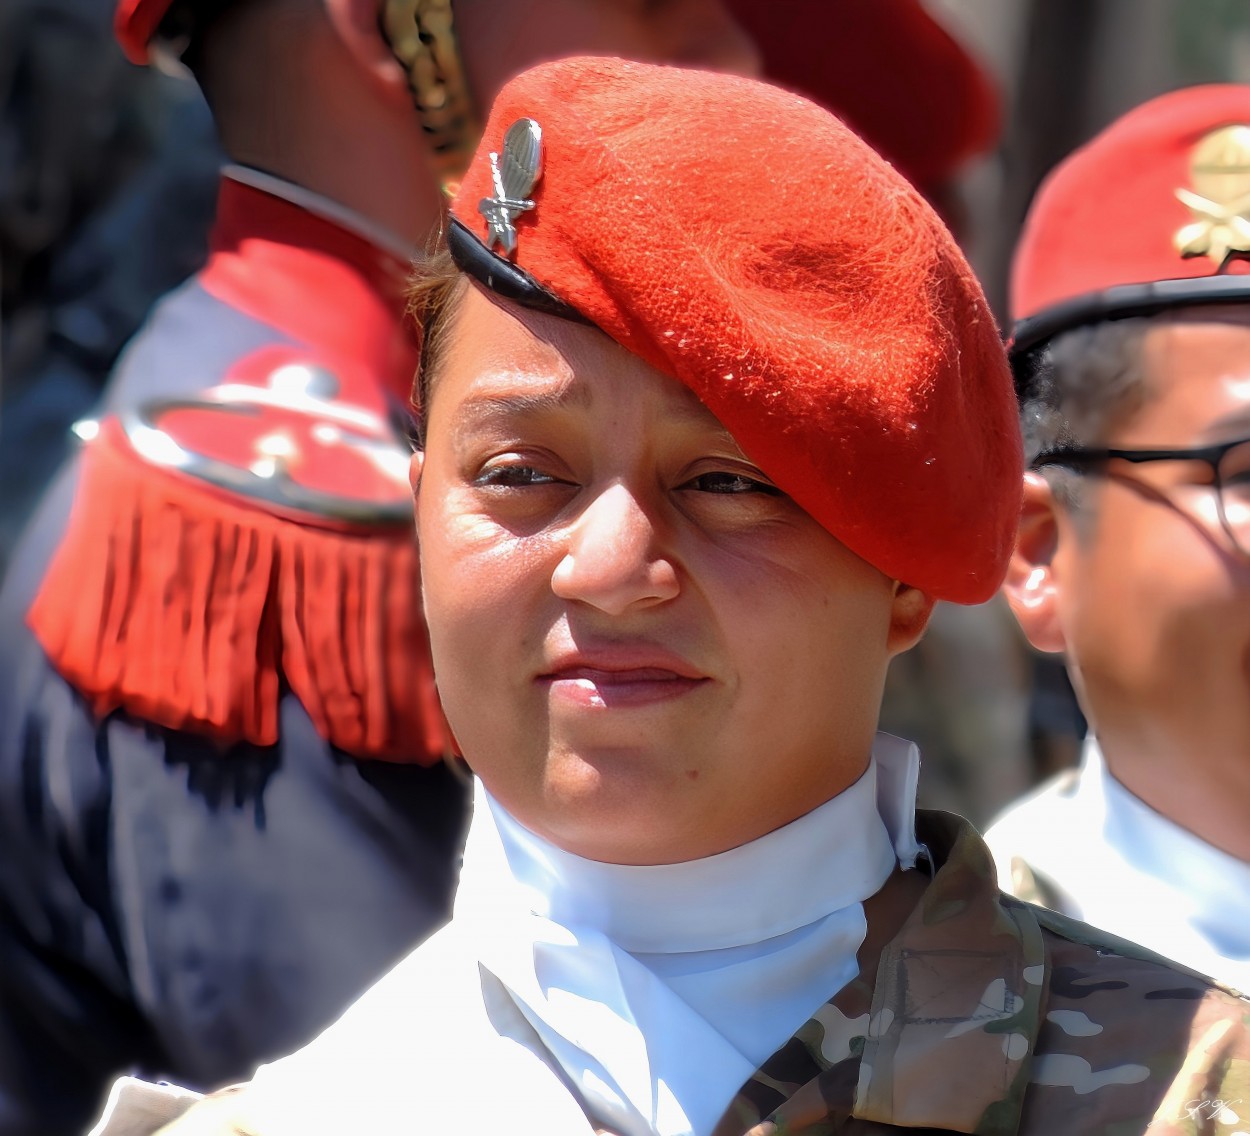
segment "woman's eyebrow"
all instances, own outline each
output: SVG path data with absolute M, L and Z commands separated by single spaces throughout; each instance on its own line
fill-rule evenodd
M 588 407 L 592 398 L 590 389 L 585 385 L 568 383 L 553 389 L 537 390 L 514 389 L 493 391 L 487 390 L 466 396 L 457 409 L 456 429 L 469 428 L 502 418 L 538 416 L 544 414 Z
M 540 385 L 539 381 L 531 384 L 539 389 L 526 389 L 526 380 L 509 376 L 507 384 L 501 381 L 497 388 L 486 388 L 466 396 L 457 409 L 453 432 L 457 436 L 507 420 L 521 420 L 589 408 L 594 400 L 593 384 L 581 382 Z M 665 408 L 664 417 L 667 422 L 687 424 L 704 428 L 710 441 L 717 440 L 741 453 L 741 446 L 730 432 L 696 397 L 674 397 Z

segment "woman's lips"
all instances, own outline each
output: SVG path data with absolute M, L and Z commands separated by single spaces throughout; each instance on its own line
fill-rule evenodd
M 616 668 L 585 665 L 572 665 L 538 676 L 538 681 L 548 687 L 551 696 L 583 707 L 604 708 L 643 706 L 679 698 L 710 681 L 705 677 L 681 673 L 664 666 L 636 666 Z

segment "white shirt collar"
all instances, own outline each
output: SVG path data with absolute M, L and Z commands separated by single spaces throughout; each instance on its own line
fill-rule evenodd
M 1170 906 L 1171 919 L 1188 923 L 1210 942 L 1220 955 L 1241 960 L 1250 959 L 1250 865 L 1219 849 L 1151 808 L 1113 776 L 1093 735 L 1086 741 L 1076 796 L 1100 825 L 1102 838 L 1137 872 L 1155 878 L 1174 892 L 1177 898 Z M 1167 955 L 1168 943 L 1145 943 Z
M 681 864 L 642 867 L 602 864 L 568 854 L 522 827 L 479 786 L 453 923 L 486 972 L 496 977 L 597 1121 L 623 1133 L 683 1136 L 708 1132 L 746 1078 L 858 972 L 856 953 L 867 931 L 862 902 L 879 889 L 898 862 L 910 867 L 921 851 L 914 834 L 914 798 L 919 762 L 915 746 L 878 734 L 869 768 L 854 785 L 791 824 L 723 854 Z
M 479 792 L 498 834 L 510 874 L 523 892 L 531 913 L 563 925 L 587 927 L 600 932 L 630 953 L 676 953 L 713 950 L 760 942 L 795 930 L 874 893 L 896 861 L 915 857 L 914 824 L 900 816 L 910 806 L 914 812 L 914 778 L 908 777 L 909 762 L 888 761 L 890 771 L 883 775 L 875 759 L 862 776 L 842 793 L 791 823 L 752 842 L 714 856 L 673 865 L 629 866 L 591 861 L 562 850 L 524 828 L 482 787 Z M 897 843 L 880 813 L 882 796 L 900 839 Z

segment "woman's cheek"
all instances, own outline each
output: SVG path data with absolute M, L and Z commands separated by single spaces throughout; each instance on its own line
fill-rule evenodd
M 458 555 L 464 557 L 471 556 L 481 551 L 488 551 L 501 544 L 507 543 L 505 530 L 494 517 L 483 513 L 462 512 L 449 518 L 446 532 L 447 538 Z

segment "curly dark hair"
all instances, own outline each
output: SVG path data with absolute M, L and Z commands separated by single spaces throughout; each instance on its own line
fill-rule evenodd
M 1136 411 L 1148 396 L 1140 362 L 1142 343 L 1153 320 L 1146 318 L 1130 318 L 1077 328 L 1057 336 L 1017 367 L 1021 425 L 1026 466 L 1042 453 L 1068 444 L 1092 444 L 1102 441 L 1111 425 Z M 1060 502 L 1072 508 L 1080 504 L 1082 479 L 1077 471 L 1049 465 L 1044 472 Z

